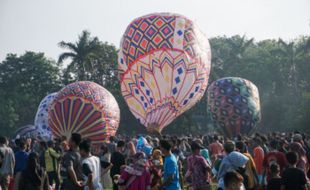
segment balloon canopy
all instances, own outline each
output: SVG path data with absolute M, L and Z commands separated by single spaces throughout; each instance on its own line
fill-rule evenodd
M 210 69 L 211 52 L 208 40 L 206 38 L 192 21 L 181 15 L 166 13 L 156 13 L 137 18 L 130 23 L 125 32 L 121 41 L 118 61 L 122 95 L 127 103 L 131 111 L 139 121 L 151 131 L 159 132 L 181 114 L 192 107 L 196 102 L 200 100 L 206 90 Z
M 19 128 L 15 131 L 15 139 L 22 138 L 34 138 L 38 136 L 38 133 L 36 127 L 33 125 L 26 125 L 24 126 L 23 126 Z
M 43 99 L 40 103 L 36 114 L 34 123 L 39 135 L 45 138 L 50 139 L 52 138 L 52 133 L 50 128 L 48 125 L 48 110 L 50 105 L 54 99 L 57 94 L 56 92 L 49 94 L 43 98 Z
M 234 77 L 226 77 L 228 78 L 223 78 L 216 81 L 212 82 L 207 91 L 208 99 L 208 110 L 210 114 L 211 112 L 212 119 L 217 127 L 227 136 L 232 138 L 240 134 L 249 134 L 254 131 L 257 124 L 261 118 L 260 106 L 259 93 L 257 87 L 251 82 L 245 79 Z
M 111 135 L 115 135 L 119 124 L 120 112 L 117 102 L 111 93 L 101 86 L 93 82 L 85 81 L 80 81 L 68 85 L 59 91 L 51 105 L 49 111 L 49 125 L 51 128 L 54 136 L 58 137 L 65 136 L 69 138 L 72 133 L 76 132 L 81 134 L 83 138 L 87 138 L 91 139 L 93 143 L 100 143 L 106 141 Z

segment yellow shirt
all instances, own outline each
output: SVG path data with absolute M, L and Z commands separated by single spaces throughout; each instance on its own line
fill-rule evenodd
M 246 173 L 248 176 L 248 188 L 254 188 L 255 184 L 255 179 L 256 181 L 255 176 L 253 170 L 256 170 L 256 167 L 254 161 L 252 157 L 249 153 L 244 153 L 245 156 L 249 158 L 249 159 L 246 165 Z
M 52 148 L 48 148 L 45 152 L 44 156 L 45 160 L 45 164 L 46 170 L 47 172 L 56 171 L 57 165 L 57 160 L 60 156 L 60 154 L 59 154 Z

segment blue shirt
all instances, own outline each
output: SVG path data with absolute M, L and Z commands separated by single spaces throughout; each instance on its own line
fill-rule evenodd
M 17 173 L 22 171 L 26 169 L 28 158 L 28 153 L 24 151 L 17 151 L 15 154 L 15 163 L 14 174 L 18 174 Z
M 179 172 L 176 158 L 172 153 L 170 156 L 166 156 L 165 158 L 164 167 L 164 172 L 163 177 L 165 182 L 169 176 L 172 174 L 174 175 L 174 177 L 171 183 L 167 186 L 165 186 L 165 190 L 181 190 L 181 188 L 179 182 Z

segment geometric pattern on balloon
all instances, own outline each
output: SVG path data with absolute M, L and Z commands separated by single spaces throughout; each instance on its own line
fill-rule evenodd
M 38 131 L 38 134 L 42 137 L 50 139 L 52 138 L 52 133 L 50 128 L 48 125 L 48 110 L 50 105 L 54 99 L 57 94 L 57 92 L 56 92 L 49 94 L 43 98 L 38 107 L 37 112 L 35 118 L 34 124 Z
M 96 83 L 87 81 L 80 81 L 68 85 L 59 91 L 49 110 L 49 126 L 51 127 L 53 134 L 57 137 L 65 136 L 69 138 L 72 133 L 76 132 L 81 134 L 83 138 L 88 138 L 92 140 L 92 143 L 101 143 L 107 141 L 111 135 L 114 136 L 117 130 L 119 124 L 120 112 L 117 102 L 111 93 Z
M 211 117 L 217 127 L 218 127 L 223 131 L 225 135 L 232 138 L 239 134 L 244 134 L 248 135 L 255 131 L 256 127 L 258 123 L 261 119 L 261 113 L 260 106 L 259 93 L 257 87 L 251 82 L 245 79 L 236 77 L 227 77 L 218 80 L 211 83 L 207 91 L 208 100 L 208 104 L 207 109 L 211 113 Z
M 131 111 L 142 124 L 147 127 L 155 126 L 157 131 L 159 132 L 181 114 L 192 107 L 195 103 L 201 99 L 206 89 L 210 70 L 211 52 L 208 41 L 193 22 L 182 15 L 167 13 L 156 13 L 137 18 L 128 26 L 122 39 L 118 56 L 118 61 L 122 93 Z

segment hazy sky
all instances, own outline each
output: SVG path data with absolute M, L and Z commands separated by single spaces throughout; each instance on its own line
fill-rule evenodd
M 0 0 L 0 62 L 4 59 L 7 53 L 14 53 L 21 54 L 28 50 L 39 52 L 43 52 L 50 58 L 57 59 L 59 55 L 63 50 L 56 45 L 62 40 L 67 41 L 76 41 L 78 36 L 84 28 L 89 30 L 92 35 L 98 36 L 100 40 L 109 42 L 115 44 L 118 48 L 120 39 L 125 29 L 131 20 L 137 17 L 154 12 L 173 12 L 182 14 L 194 20 L 205 34 L 209 37 L 222 35 L 231 36 L 237 34 L 241 35 L 245 34 L 249 37 L 253 37 L 257 40 L 280 37 L 286 40 L 291 40 L 301 35 L 310 35 L 310 0 L 197 0 Z

